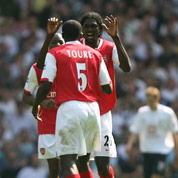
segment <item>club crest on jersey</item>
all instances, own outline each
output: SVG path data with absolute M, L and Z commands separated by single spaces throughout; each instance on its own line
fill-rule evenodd
M 107 61 L 107 57 L 105 56 L 103 56 L 103 60 L 106 62 Z
M 155 135 L 156 133 L 156 127 L 153 125 L 149 125 L 148 127 L 148 131 L 150 135 Z
M 40 148 L 40 152 L 43 156 L 45 153 L 45 148 Z

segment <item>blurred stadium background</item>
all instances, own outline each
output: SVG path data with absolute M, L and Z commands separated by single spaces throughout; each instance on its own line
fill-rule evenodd
M 118 157 L 111 161 L 116 173 L 115 178 L 142 178 L 142 159 L 139 152 L 138 145 L 135 145 L 133 152 L 130 156 L 125 153 L 125 145 L 128 138 L 130 125 L 138 108 L 145 104 L 145 88 L 150 85 L 156 86 L 160 89 L 162 97 L 161 103 L 172 107 L 178 116 L 178 0 L 84 0 L 4 0 L 0 0 L 0 178 L 21 178 L 19 172 L 28 167 L 25 171 L 29 171 L 29 178 L 47 178 L 48 171 L 46 165 L 46 161 L 40 161 L 36 158 L 37 146 L 37 133 L 36 122 L 31 113 L 31 108 L 22 103 L 22 95 L 26 77 L 29 69 L 31 65 L 36 59 L 45 37 L 47 18 L 54 16 L 64 21 L 71 18 L 79 20 L 82 14 L 88 11 L 95 11 L 101 14 L 104 19 L 106 15 L 112 14 L 118 17 L 118 31 L 124 45 L 131 59 L 132 65 L 132 71 L 126 75 L 116 68 L 116 73 L 117 95 L 118 99 L 117 104 L 113 112 L 113 132 L 117 146 Z M 178 178 L 177 170 L 174 170 L 171 164 L 174 156 L 171 152 L 168 162 L 167 178 Z M 104 31 L 101 37 L 111 40 Z M 96 167 L 92 162 L 93 169 L 97 178 Z

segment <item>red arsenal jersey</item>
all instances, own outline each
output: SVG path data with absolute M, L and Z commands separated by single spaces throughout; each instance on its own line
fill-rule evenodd
M 108 71 L 111 79 L 112 81 L 113 87 L 113 91 L 110 95 L 106 94 L 100 90 L 99 92 L 100 94 L 99 106 L 100 108 L 100 114 L 102 115 L 113 109 L 116 103 L 116 95 L 115 80 L 114 67 L 114 63 L 119 64 L 118 56 L 116 51 L 115 44 L 112 42 L 102 39 L 100 39 L 100 42 L 97 49 L 96 47 L 95 50 L 99 51 L 102 56 L 104 60 Z M 83 39 L 80 41 L 84 44 L 85 44 L 85 40 Z
M 45 63 L 48 62 L 44 71 L 42 75 L 42 81 L 46 80 L 51 81 L 56 77 L 57 88 L 56 101 L 56 105 L 59 105 L 65 101 L 76 100 L 89 102 L 98 101 L 98 97 L 99 85 L 110 84 L 110 79 L 106 67 L 102 74 L 106 76 L 107 80 L 102 80 L 101 74 L 101 69 L 100 67 L 103 62 L 101 54 L 88 46 L 82 44 L 78 42 L 69 43 L 59 46 L 55 48 L 51 49 L 47 55 Z
M 42 118 L 42 122 L 40 121 L 38 121 L 38 134 L 53 134 L 55 133 L 55 129 L 56 117 L 57 109 L 55 108 L 51 109 L 47 109 L 42 106 L 40 106 L 39 115 L 40 118 Z M 35 62 L 35 64 L 33 64 L 28 75 L 27 81 L 24 88 L 24 92 L 28 94 L 32 94 L 35 90 L 40 84 L 40 81 L 42 73 L 42 69 L 38 69 Z M 54 99 L 55 101 L 56 93 L 56 87 L 55 82 L 53 82 L 52 87 L 46 98 L 46 100 L 49 99 Z

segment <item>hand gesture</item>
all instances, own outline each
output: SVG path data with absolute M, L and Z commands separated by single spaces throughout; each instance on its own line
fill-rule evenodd
M 32 109 L 32 113 L 33 115 L 37 121 L 42 121 L 42 120 L 39 116 L 40 104 L 39 106 L 35 106 L 35 104 Z
M 112 38 L 117 36 L 117 26 L 118 22 L 117 21 L 117 17 L 114 17 L 112 14 L 109 18 L 107 15 L 105 19 L 109 24 L 109 26 L 107 26 L 104 24 L 102 24 L 102 25 L 107 32 Z
M 57 18 L 53 17 L 49 19 L 48 18 L 47 29 L 47 34 L 51 35 L 49 34 L 55 34 L 63 22 L 58 20 Z
M 44 100 L 41 104 L 42 106 L 48 109 L 54 108 L 55 106 L 55 100 L 51 99 L 47 100 Z

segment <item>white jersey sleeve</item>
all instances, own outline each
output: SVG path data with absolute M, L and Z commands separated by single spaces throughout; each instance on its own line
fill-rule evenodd
M 25 91 L 31 93 L 29 94 L 33 94 L 37 87 L 39 86 L 36 73 L 35 68 L 34 70 L 33 65 L 30 69 L 30 70 L 27 77 L 24 89 Z
M 104 61 L 103 58 L 100 64 L 99 75 L 99 79 L 100 85 L 104 85 L 112 83 L 111 82 L 111 80 L 108 72 Z
M 120 64 L 118 56 L 118 54 L 116 46 L 114 46 L 112 53 L 112 59 L 115 65 L 116 63 L 119 67 Z
M 46 81 L 53 82 L 56 76 L 57 67 L 56 66 L 56 60 L 54 56 L 50 53 L 47 53 L 45 60 L 45 63 L 41 79 L 42 81 Z
M 169 126 L 169 130 L 173 133 L 178 133 L 178 119 L 174 111 L 170 108 L 170 113 L 171 119 L 168 121 L 170 121 L 168 125 Z

